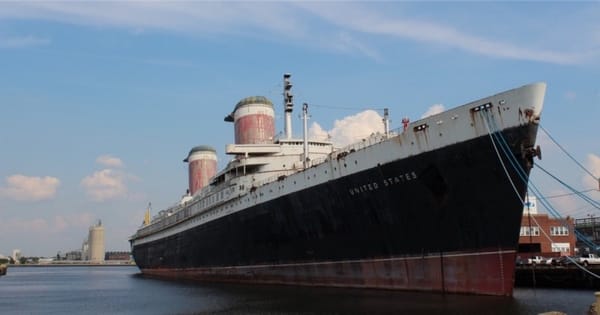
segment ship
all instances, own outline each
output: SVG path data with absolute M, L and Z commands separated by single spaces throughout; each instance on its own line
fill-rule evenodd
M 175 205 L 159 212 L 151 218 L 148 211 L 142 225 L 129 239 L 134 259 L 142 274 L 154 277 L 210 282 L 365 288 L 508 296 L 512 296 L 515 277 L 515 261 L 527 182 L 535 157 L 541 158 L 540 148 L 535 144 L 546 88 L 545 82 L 534 83 L 486 97 L 415 121 L 403 119 L 400 128 L 390 130 L 389 111 L 384 110 L 382 130 L 340 149 L 328 140 L 307 139 L 308 104 L 302 106 L 303 137 L 292 136 L 293 93 L 290 74 L 283 74 L 284 131 L 275 136 L 275 111 L 273 103 L 263 95 L 241 99 L 224 121 L 234 123 L 235 144 L 226 145 L 225 153 L 232 159 L 218 172 L 216 149 L 207 145 L 194 146 L 184 160 L 188 164 L 189 190 Z

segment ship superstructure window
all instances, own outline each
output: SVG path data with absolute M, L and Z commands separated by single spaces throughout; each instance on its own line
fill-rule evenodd
M 555 236 L 567 236 L 569 235 L 569 231 L 567 227 L 563 226 L 553 226 L 551 227 L 550 228 L 550 235 Z
M 540 234 L 540 230 L 538 226 L 531 226 L 533 227 L 526 226 L 522 226 L 520 232 L 520 236 L 539 236 Z

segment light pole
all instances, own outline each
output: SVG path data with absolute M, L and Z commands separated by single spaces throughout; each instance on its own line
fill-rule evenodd
M 595 218 L 592 213 L 587 215 L 590 218 L 590 222 L 592 231 L 592 242 L 593 242 L 595 247 L 596 247 L 596 241 L 597 239 L 595 231 Z M 593 249 L 595 250 L 595 248 Z

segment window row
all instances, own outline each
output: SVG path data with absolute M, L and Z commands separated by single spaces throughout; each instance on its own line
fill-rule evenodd
M 521 226 L 520 232 L 520 236 L 540 236 L 540 230 L 539 226 Z M 569 234 L 569 230 L 567 227 L 563 226 L 553 226 L 551 227 L 550 228 L 550 235 L 553 236 L 568 236 Z
M 539 236 L 540 234 L 540 230 L 538 226 L 531 226 L 533 227 L 525 226 L 521 226 L 520 232 L 520 236 Z

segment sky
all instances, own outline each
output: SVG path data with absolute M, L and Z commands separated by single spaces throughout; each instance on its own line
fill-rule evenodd
M 177 202 L 187 187 L 187 168 L 182 161 L 194 145 L 210 145 L 217 149 L 220 168 L 226 165 L 225 145 L 233 142 L 233 125 L 222 120 L 242 97 L 262 95 L 274 101 L 276 113 L 276 132 L 283 131 L 282 73 L 290 72 L 295 98 L 293 134 L 301 136 L 300 104 L 309 103 L 311 138 L 329 134 L 341 146 L 381 129 L 382 108 L 389 108 L 392 128 L 400 127 L 403 116 L 412 120 L 529 83 L 546 81 L 547 90 L 538 141 L 542 149 L 542 160 L 536 162 L 576 190 L 600 201 L 599 183 L 562 152 L 549 138 L 546 132 L 597 179 L 600 174 L 600 2 L 340 2 L 252 2 L 68 1 L 1 2 L 0 8 L 0 253 L 7 255 L 19 248 L 24 256 L 52 256 L 81 248 L 89 227 L 100 219 L 105 228 L 106 251 L 129 250 L 128 238 L 140 225 L 149 202 L 154 213 Z M 600 210 L 574 197 L 568 189 L 534 167 L 531 180 L 562 215 L 580 218 L 600 215 Z

